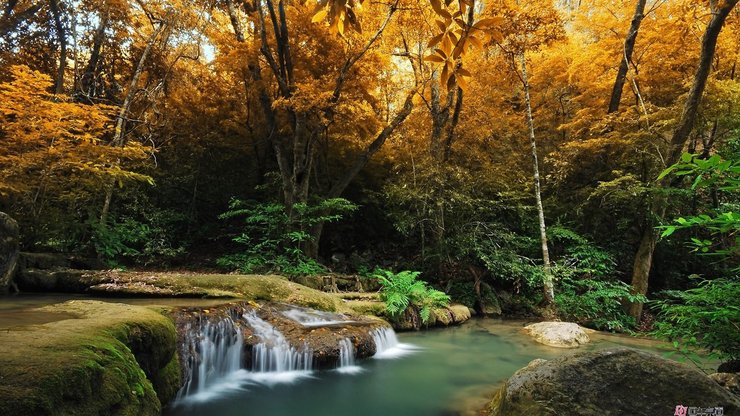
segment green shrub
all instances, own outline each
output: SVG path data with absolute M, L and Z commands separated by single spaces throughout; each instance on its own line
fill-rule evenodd
M 417 279 L 421 272 L 413 271 L 403 271 L 396 273 L 389 270 L 380 269 L 376 269 L 374 275 L 379 281 L 381 285 L 381 299 L 386 303 L 386 310 L 389 315 L 395 317 L 402 314 L 410 305 L 418 309 L 422 322 L 426 323 L 430 316 L 432 308 L 437 307 L 445 307 L 449 305 L 450 297 L 443 292 L 431 288 L 427 286 L 426 282 Z
M 577 322 L 597 329 L 622 332 L 629 332 L 635 325 L 634 319 L 625 313 L 622 303 L 626 301 L 631 302 L 645 302 L 646 298 L 641 295 L 635 295 L 631 293 L 630 286 L 623 282 L 619 281 L 598 280 L 589 278 L 581 279 L 567 277 L 559 281 L 557 286 L 558 290 L 555 296 L 555 302 L 560 316 L 567 320 Z
M 180 220 L 179 215 L 166 210 L 157 210 L 141 221 L 130 217 L 112 221 L 104 225 L 94 218 L 90 223 L 92 234 L 91 242 L 96 253 L 106 264 L 112 267 L 122 267 L 118 262 L 124 258 L 129 258 L 143 264 L 149 264 L 157 260 L 170 259 L 185 253 L 185 248 L 177 244 L 169 234 L 173 223 Z
M 627 302 L 645 302 L 646 298 L 641 295 L 632 295 L 629 285 L 612 277 L 615 273 L 615 261 L 610 253 L 592 243 L 588 239 L 557 223 L 548 229 L 548 236 L 554 247 L 559 253 L 552 269 L 556 282 L 555 304 L 561 317 L 596 329 L 623 332 L 630 332 L 635 326 L 635 321 L 624 311 L 623 304 Z
M 658 317 L 653 334 L 658 337 L 674 341 L 674 347 L 685 353 L 701 348 L 707 350 L 717 357 L 730 360 L 740 359 L 740 303 L 740 281 L 736 278 L 721 278 L 713 280 L 701 280 L 697 287 L 683 291 L 667 291 L 659 293 L 666 298 L 651 302 L 658 313 Z
M 238 200 L 232 200 L 228 211 L 221 215 L 220 219 L 244 218 L 244 227 L 241 234 L 233 238 L 233 241 L 246 247 L 243 252 L 224 256 L 217 260 L 218 265 L 227 268 L 235 268 L 244 273 L 281 273 L 291 276 L 320 274 L 327 270 L 320 263 L 304 254 L 303 247 L 311 241 L 310 228 L 317 224 L 338 221 L 346 214 L 356 210 L 357 206 L 343 198 L 324 200 L 315 205 L 300 203 L 293 206 L 293 220 L 289 219 L 286 208 L 282 203 L 248 203 Z

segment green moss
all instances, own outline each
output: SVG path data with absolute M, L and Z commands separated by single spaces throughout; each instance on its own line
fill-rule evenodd
M 386 310 L 385 303 L 380 301 L 355 300 L 345 302 L 345 306 L 355 313 L 362 315 L 371 315 L 379 317 L 384 317 Z
M 164 404 L 168 403 L 174 399 L 182 383 L 181 369 L 178 354 L 174 354 L 170 362 L 155 375 L 151 379 L 154 389 L 156 392 L 159 399 L 160 403 Z
M 174 383 L 179 383 L 179 369 L 175 360 L 176 336 L 173 323 L 157 309 L 92 301 L 72 301 L 39 309 L 43 311 L 72 313 L 78 317 L 40 325 L 19 327 L 3 333 L 0 347 L 0 415 L 86 415 L 91 414 L 122 415 L 158 415 L 161 408 L 159 397 L 171 397 Z M 156 388 L 149 379 L 157 381 Z
M 287 303 L 328 311 L 337 311 L 341 306 L 341 300 L 334 296 L 290 281 L 281 276 L 166 273 L 117 272 L 108 271 L 104 272 L 92 272 L 69 279 L 78 279 L 73 282 L 66 282 L 67 287 L 76 288 L 83 286 L 89 293 L 137 296 L 229 298 L 259 301 L 269 301 Z

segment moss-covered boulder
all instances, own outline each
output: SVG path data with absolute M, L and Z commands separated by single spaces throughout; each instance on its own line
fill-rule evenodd
M 593 352 L 587 352 L 564 356 L 550 361 L 536 360 L 517 372 L 497 391 L 489 405 L 481 414 L 495 416 L 563 415 L 582 416 L 602 415 L 606 416 L 629 415 L 639 416 L 672 415 L 677 405 L 700 407 L 723 407 L 725 415 L 740 415 L 740 400 L 697 369 L 648 353 L 626 348 L 615 348 Z
M 104 296 L 231 298 L 258 301 L 268 301 L 288 303 L 328 311 L 335 311 L 341 308 L 342 302 L 334 296 L 290 281 L 281 276 L 179 273 L 122 272 L 114 271 L 44 270 L 28 269 L 17 278 L 21 289 L 31 291 L 50 291 L 94 294 Z
M 471 312 L 469 308 L 464 305 L 454 304 L 447 307 L 433 308 L 427 321 L 423 322 L 419 311 L 416 307 L 410 306 L 402 313 L 396 316 L 392 316 L 388 315 L 384 303 L 380 301 L 356 300 L 346 301 L 346 306 L 356 312 L 362 314 L 374 315 L 387 320 L 396 331 L 403 331 L 418 330 L 424 327 L 442 327 L 464 323 L 471 318 Z
M 93 301 L 70 301 L 38 309 L 50 314 L 61 313 L 65 318 L 74 317 L 44 324 L 15 327 L 0 333 L 0 415 L 158 415 L 163 402 L 169 401 L 180 386 L 180 375 L 175 352 L 177 336 L 173 322 L 160 309 Z

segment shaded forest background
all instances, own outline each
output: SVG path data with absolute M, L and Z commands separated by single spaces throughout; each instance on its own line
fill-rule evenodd
M 648 296 L 663 290 L 694 288 L 696 275 L 708 278 L 736 275 L 737 224 L 719 231 L 686 226 L 659 240 L 656 227 L 674 224 L 674 218 L 737 212 L 738 193 L 716 182 L 692 188 L 693 175 L 657 178 L 685 152 L 696 156 L 682 162 L 736 163 L 740 150 L 740 12 L 731 1 L 553 1 L 419 2 L 325 2 L 214 0 L 129 1 L 125 0 L 6 0 L 0 18 L 0 209 L 19 221 L 24 251 L 79 252 L 97 256 L 113 267 L 273 272 L 295 275 L 335 272 L 365 275 L 375 268 L 423 271 L 423 277 L 459 300 L 487 285 L 541 303 L 543 279 L 554 275 L 556 293 L 571 293 L 570 301 L 592 289 L 623 290 L 642 266 L 649 275 Z M 702 99 L 678 153 L 672 143 L 697 73 L 707 32 L 724 11 Z M 640 264 L 635 255 L 648 247 L 653 258 Z M 544 222 L 539 222 L 537 198 L 540 194 Z M 543 240 L 550 259 L 543 263 Z M 723 255 L 698 257 L 696 251 Z

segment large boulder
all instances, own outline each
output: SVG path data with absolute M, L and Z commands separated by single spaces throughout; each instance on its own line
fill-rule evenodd
M 5 293 L 12 286 L 17 264 L 19 249 L 19 228 L 17 222 L 5 213 L 0 212 L 0 293 Z
M 715 373 L 708 376 L 732 393 L 740 397 L 740 373 Z
M 592 352 L 587 352 L 564 356 L 550 361 L 536 360 L 517 372 L 497 391 L 492 400 L 482 414 L 493 416 L 537 415 L 606 416 L 628 415 L 637 416 L 672 415 L 678 405 L 703 408 L 722 407 L 725 415 L 740 415 L 740 400 L 697 369 L 665 359 L 653 354 L 625 348 L 615 348 Z
M 163 404 L 173 398 L 180 385 L 180 374 L 176 351 L 177 336 L 174 325 L 163 309 L 92 301 L 70 301 L 65 303 L 44 307 L 37 310 L 56 320 L 40 325 L 22 325 L 3 330 L 0 339 L 0 415 L 24 416 L 57 415 L 159 415 Z
M 536 341 L 545 345 L 561 348 L 576 348 L 591 341 L 585 329 L 574 323 L 562 322 L 542 322 L 529 325 L 523 329 Z

